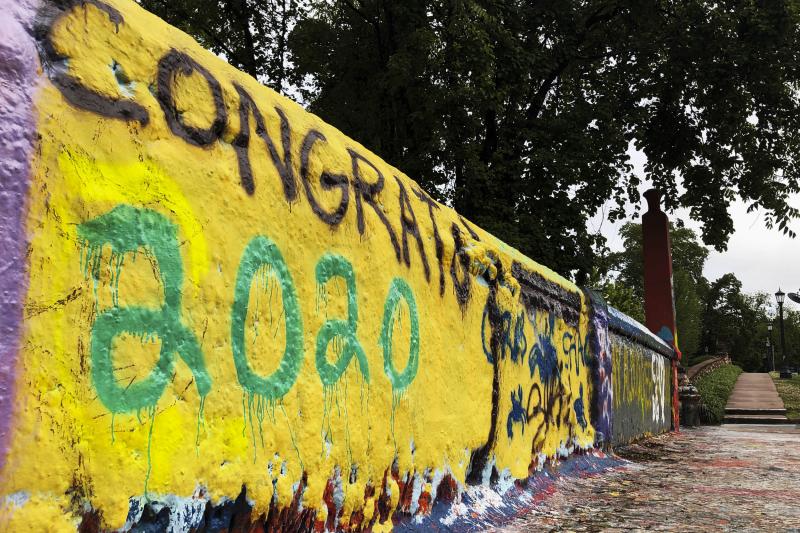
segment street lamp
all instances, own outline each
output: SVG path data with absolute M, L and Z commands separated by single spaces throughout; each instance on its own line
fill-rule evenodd
M 772 342 L 772 338 L 773 326 L 771 322 L 767 326 L 769 337 L 766 342 L 767 342 L 768 353 L 768 357 L 771 357 L 771 371 L 775 372 L 774 343 Z
M 778 304 L 779 310 L 780 339 L 781 341 L 781 356 L 782 366 L 780 376 L 782 378 L 791 378 L 791 374 L 787 367 L 785 344 L 784 319 L 783 316 L 783 306 L 786 294 L 780 289 L 775 293 L 776 300 Z
M 766 369 L 769 373 L 771 369 L 770 364 L 770 343 L 769 339 L 766 339 L 765 344 L 766 350 L 765 354 L 763 358 L 763 363 L 762 368 Z

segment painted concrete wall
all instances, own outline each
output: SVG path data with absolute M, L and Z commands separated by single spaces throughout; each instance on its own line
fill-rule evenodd
M 658 434 L 670 430 L 672 423 L 672 411 L 671 360 L 664 355 L 670 354 L 669 344 L 646 330 L 639 323 L 613 309 L 610 312 L 610 332 L 613 373 L 613 407 L 614 421 L 612 442 L 616 445 L 628 443 L 645 436 Z
M 387 530 L 404 517 L 429 513 L 433 503 L 455 500 L 467 485 L 507 484 L 577 450 L 591 450 L 617 436 L 614 410 L 628 412 L 649 389 L 635 378 L 636 391 L 621 390 L 611 377 L 619 347 L 609 327 L 612 312 L 599 299 L 507 246 L 431 198 L 408 177 L 332 127 L 203 50 L 193 40 L 126 0 L 1 0 L 0 74 L 2 83 L 0 261 L 2 292 L 0 395 L 0 528 L 13 531 L 129 528 L 135 523 L 176 530 L 261 518 L 269 526 Z M 637 357 L 618 356 L 613 375 L 645 373 Z M 625 436 L 669 428 L 638 425 Z

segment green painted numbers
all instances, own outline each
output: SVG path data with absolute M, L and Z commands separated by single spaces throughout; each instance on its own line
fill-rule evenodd
M 295 288 L 287 266 L 275 243 L 263 236 L 256 236 L 247 246 L 240 262 L 236 283 L 234 300 L 231 318 L 231 344 L 239 382 L 246 392 L 257 395 L 269 401 L 275 401 L 284 396 L 296 381 L 303 359 L 303 328 Z M 276 276 L 281 289 L 285 320 L 285 348 L 283 357 L 277 370 L 268 377 L 259 376 L 253 371 L 248 362 L 245 344 L 245 324 L 252 281 L 260 268 L 269 268 L 268 272 Z
M 113 413 L 127 413 L 155 406 L 171 378 L 176 353 L 191 370 L 199 394 L 203 400 L 211 388 L 211 379 L 207 371 L 202 351 L 193 332 L 184 325 L 181 319 L 183 271 L 175 225 L 155 211 L 123 205 L 79 226 L 78 235 L 85 245 L 83 261 L 84 275 L 92 278 L 96 287 L 99 282 L 103 247 L 111 247 L 113 306 L 98 313 L 91 330 L 92 381 L 103 404 Z M 237 273 L 231 316 L 231 347 L 238 380 L 245 392 L 270 401 L 278 401 L 288 392 L 297 380 L 304 358 L 303 325 L 299 301 L 291 274 L 277 245 L 267 237 L 259 235 L 252 239 L 243 252 Z M 316 265 L 316 279 L 320 292 L 335 276 L 344 279 L 347 290 L 347 318 L 328 319 L 319 330 L 316 340 L 315 364 L 323 386 L 332 386 L 339 380 L 355 355 L 363 379 L 369 384 L 370 376 L 366 354 L 357 336 L 358 312 L 355 272 L 351 263 L 341 255 L 325 254 Z M 395 393 L 400 394 L 412 383 L 418 371 L 420 346 L 419 319 L 415 298 L 409 285 L 402 278 L 395 278 L 391 283 L 385 305 L 379 344 L 383 351 L 384 369 Z M 252 283 L 262 269 L 267 276 L 274 276 L 280 286 L 285 324 L 285 347 L 279 366 L 270 376 L 261 376 L 252 369 L 246 348 L 245 329 Z M 160 308 L 133 306 L 120 307 L 116 290 L 126 254 L 137 254 L 141 250 L 154 256 L 164 290 L 164 302 Z M 147 340 L 160 339 L 161 349 L 158 361 L 145 379 L 122 387 L 114 376 L 113 347 L 115 339 L 125 333 Z M 398 372 L 393 361 L 393 333 L 396 313 L 402 299 L 406 302 L 410 317 L 410 351 L 408 361 L 402 373 Z M 334 364 L 327 361 L 327 350 L 332 342 L 338 357 Z
M 316 267 L 316 274 L 317 282 L 321 290 L 332 277 L 340 277 L 345 280 L 347 288 L 347 300 L 348 316 L 347 320 L 333 319 L 326 321 L 318 333 L 316 347 L 316 366 L 321 380 L 324 386 L 332 386 L 339 379 L 355 354 L 360 369 L 365 381 L 369 383 L 369 371 L 365 353 L 356 336 L 358 313 L 356 295 L 355 276 L 351 263 L 339 255 L 326 254 L 321 258 Z M 327 346 L 338 338 L 341 348 L 339 356 L 335 364 L 331 364 L 326 360 Z
M 92 328 L 91 339 L 92 379 L 101 401 L 113 413 L 131 412 L 155 406 L 170 379 L 176 352 L 191 369 L 200 396 L 205 397 L 211 389 L 211 380 L 206 370 L 201 350 L 193 333 L 181 323 L 180 313 L 183 272 L 178 246 L 176 226 L 154 211 L 122 205 L 107 213 L 78 227 L 78 236 L 84 241 L 86 249 L 84 271 L 97 285 L 100 275 L 102 248 L 110 244 L 112 256 L 111 263 L 117 267 L 114 277 L 113 307 L 98 313 Z M 164 303 L 160 309 L 140 307 L 119 307 L 116 290 L 125 254 L 136 253 L 141 249 L 153 254 L 157 263 L 164 289 Z M 124 332 L 144 339 L 159 338 L 161 342 L 160 356 L 156 366 L 144 380 L 122 388 L 115 379 L 112 353 L 113 341 Z
M 383 347 L 384 363 L 384 369 L 393 387 L 394 391 L 400 393 L 408 387 L 417 374 L 419 363 L 419 319 L 415 299 L 410 287 L 402 278 L 395 278 L 392 282 L 387 299 L 385 303 L 382 332 L 380 338 L 380 343 Z M 393 361 L 393 334 L 395 314 L 401 298 L 405 299 L 408 306 L 411 324 L 409 356 L 406 367 L 402 373 L 398 373 Z

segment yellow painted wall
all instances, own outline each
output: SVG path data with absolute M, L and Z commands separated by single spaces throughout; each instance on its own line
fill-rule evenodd
M 101 512 L 105 527 L 123 526 L 131 498 L 204 495 L 215 501 L 236 497 L 244 484 L 258 514 L 266 511 L 275 491 L 280 506 L 291 503 L 294 484 L 307 474 L 303 506 L 316 509 L 319 522 L 327 519 L 323 495 L 329 479 L 341 479 L 345 498 L 338 520 L 346 528 L 353 510 L 363 509 L 365 524 L 374 517 L 376 497 L 364 498 L 368 484 L 381 491 L 385 474 L 396 459 L 399 476 L 417 473 L 427 492 L 444 471 L 464 487 L 471 455 L 490 440 L 494 357 L 498 382 L 496 429 L 487 464 L 518 478 L 548 458 L 593 445 L 594 431 L 588 418 L 591 381 L 584 358 L 588 310 L 578 288 L 506 246 L 444 206 L 422 202 L 415 182 L 313 115 L 221 61 L 185 35 L 126 0 L 106 0 L 44 14 L 53 48 L 44 59 L 66 58 L 43 66 L 34 102 L 38 124 L 27 217 L 29 285 L 17 375 L 13 429 L 0 484 L 3 501 L 0 529 L 16 531 L 74 530 L 88 506 Z M 288 159 L 296 194 L 289 201 L 270 151 L 249 114 L 253 194 L 245 189 L 235 147 L 241 144 L 240 95 L 234 84 L 247 91 L 260 111 L 278 160 Z M 523 304 L 521 283 L 511 275 L 513 261 L 579 300 L 580 315 L 571 325 L 555 311 Z M 237 277 L 248 264 L 255 269 L 244 324 L 244 345 L 251 371 L 269 386 L 246 389 L 237 370 L 232 342 Z M 187 55 L 219 83 L 225 117 L 215 125 L 212 88 L 197 69 L 158 79 L 159 63 L 173 50 Z M 319 336 L 333 320 L 353 335 L 335 337 L 325 352 L 328 363 L 352 356 L 343 374 L 324 385 L 315 361 Z M 335 255 L 352 265 L 358 318 L 348 325 L 348 287 L 340 275 L 318 284 L 318 267 Z M 179 123 L 212 132 L 206 147 L 187 141 L 170 128 L 159 96 L 166 78 Z M 73 83 L 129 112 L 127 117 L 99 113 L 87 98 L 63 88 Z M 242 261 L 248 246 L 279 254 L 286 268 L 280 283 L 278 262 L 268 268 Z M 385 309 L 392 287 L 409 286 L 417 313 L 401 295 L 394 313 Z M 308 155 L 308 193 L 302 178 L 302 146 L 311 130 L 321 133 Z M 331 219 L 342 200 L 343 182 L 349 199 L 340 221 L 332 225 L 314 212 L 310 196 Z M 414 320 L 418 321 L 418 369 L 402 379 L 413 345 Z M 561 368 L 555 379 L 544 379 L 541 364 L 551 351 Z M 370 198 L 367 184 L 357 191 L 354 158 L 364 183 L 375 184 L 381 172 L 384 186 Z M 451 271 L 470 287 L 468 300 L 459 303 Z M 400 490 L 389 471 L 386 491 L 397 506 Z M 389 345 L 397 383 L 389 378 L 382 339 Z M 488 300 L 507 322 L 487 324 Z M 284 114 L 290 153 L 284 154 L 280 114 Z M 321 173 L 345 176 L 336 184 L 321 185 Z M 297 314 L 286 313 L 282 301 L 295 295 Z M 494 329 L 508 337 L 493 349 L 490 337 Z M 525 408 L 525 420 L 512 416 L 516 403 Z M 390 343 L 382 329 L 386 321 L 394 335 Z M 283 354 L 294 339 L 300 352 Z M 124 243 L 134 243 L 137 253 L 125 252 Z M 453 226 L 463 241 L 457 251 Z M 364 231 L 357 222 L 360 201 Z M 289 360 L 299 363 L 295 378 Z M 436 236 L 441 242 L 441 272 Z

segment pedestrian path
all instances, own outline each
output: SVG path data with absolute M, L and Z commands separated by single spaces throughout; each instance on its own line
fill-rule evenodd
M 729 398 L 725 410 L 725 423 L 749 423 L 753 424 L 776 423 L 787 423 L 786 410 L 783 402 L 778 394 L 771 376 L 766 373 L 741 373 Z
M 522 516 L 494 531 L 505 533 L 526 533 L 534 531 L 622 531 L 717 532 L 800 531 L 800 441 L 800 428 L 785 425 L 729 425 L 682 428 L 679 434 L 667 434 L 617 449 L 619 456 L 632 461 L 625 467 L 595 476 L 565 477 L 556 480 L 551 490 L 534 498 L 532 508 Z

